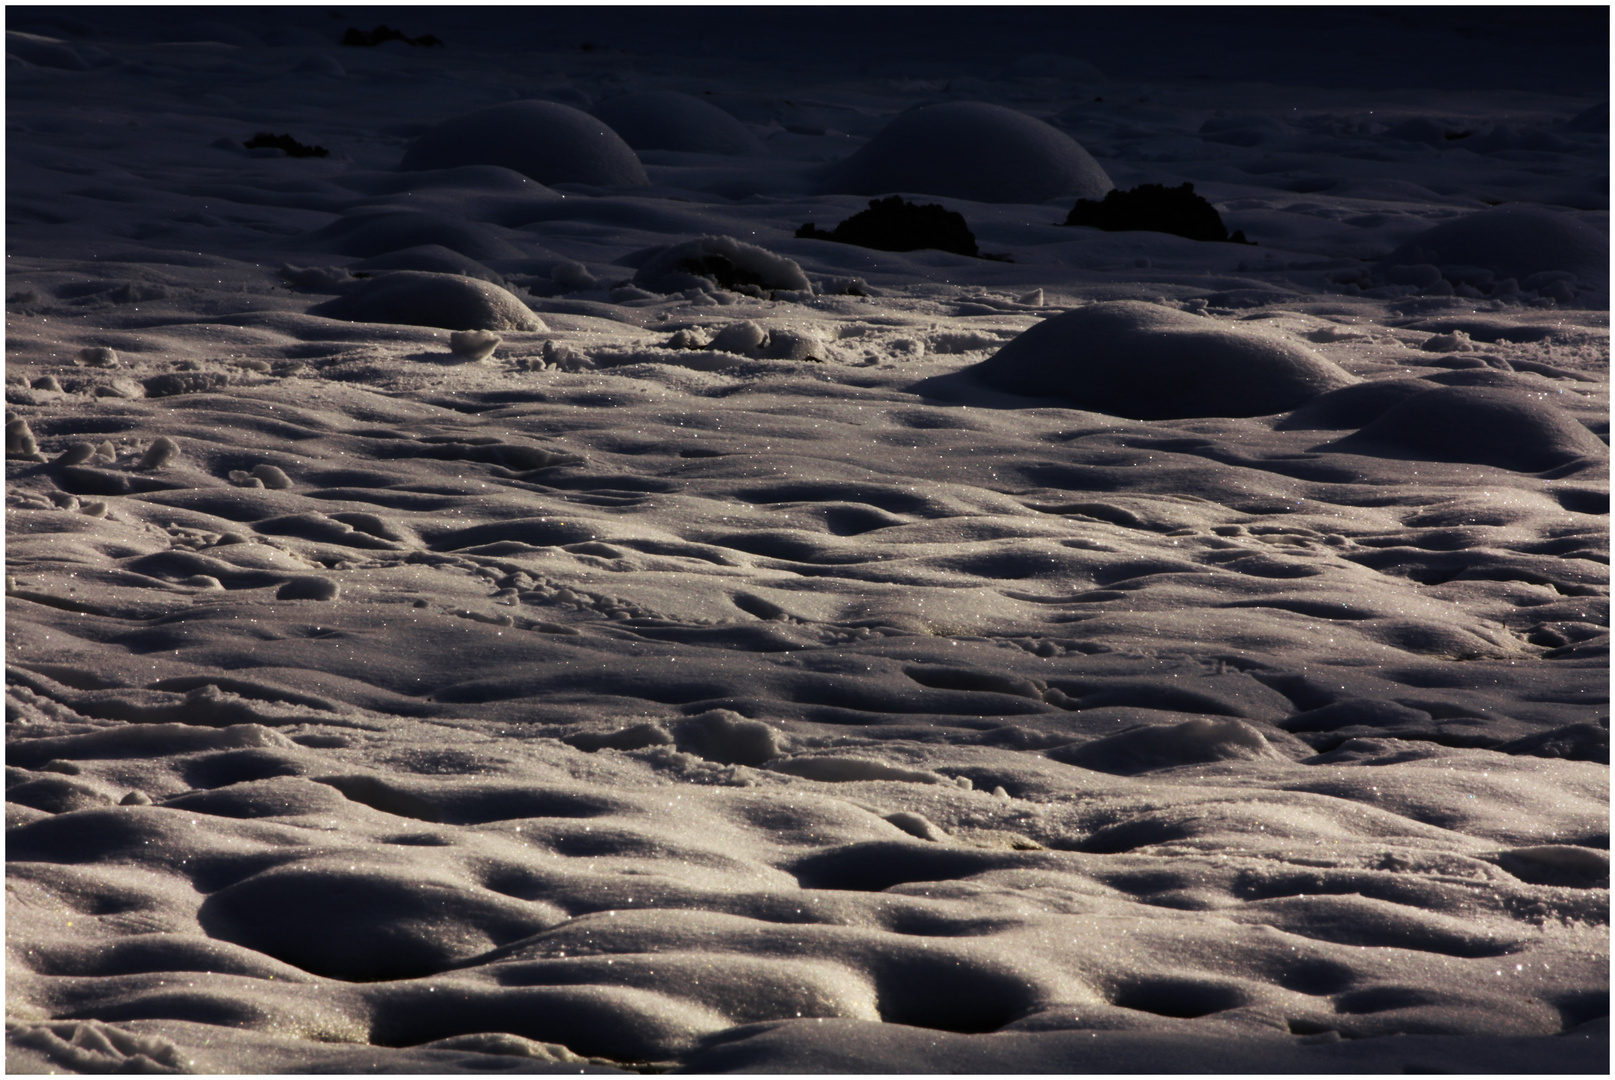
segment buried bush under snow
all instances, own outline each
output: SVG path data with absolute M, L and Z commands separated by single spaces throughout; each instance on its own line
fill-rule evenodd
M 276 135 L 262 131 L 243 143 L 246 149 L 280 149 L 289 157 L 326 157 L 330 153 L 326 148 L 316 145 L 305 145 L 287 134 Z
M 811 291 L 811 284 L 799 265 L 792 260 L 727 236 L 706 236 L 642 253 L 637 257 L 640 264 L 632 283 L 638 287 L 660 293 L 680 292 L 692 288 L 708 291 L 718 288 L 764 298 L 774 291 Z
M 1153 231 L 1167 233 L 1198 241 L 1249 243 L 1241 230 L 1230 236 L 1219 214 L 1209 201 L 1193 192 L 1193 184 L 1187 182 L 1173 189 L 1159 184 L 1143 184 L 1126 191 L 1116 189 L 1106 193 L 1102 200 L 1079 199 L 1062 224 L 1066 226 L 1088 226 L 1107 231 Z
M 978 256 L 976 240 L 962 215 L 936 204 L 917 205 L 894 195 L 887 198 L 871 200 L 867 209 L 852 216 L 826 232 L 810 222 L 800 227 L 795 234 L 797 238 L 826 240 L 878 250 L 899 252 L 932 249 L 970 256 Z

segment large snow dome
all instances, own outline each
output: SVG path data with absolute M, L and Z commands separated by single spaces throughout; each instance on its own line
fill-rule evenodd
M 664 150 L 739 155 L 763 154 L 767 148 L 734 117 L 712 104 L 691 95 L 672 91 L 650 91 L 623 95 L 603 102 L 594 111 L 597 118 L 611 127 L 635 150 Z
M 1570 215 L 1538 208 L 1508 206 L 1459 218 L 1433 227 L 1401 245 L 1385 259 L 1385 267 L 1435 265 L 1448 280 L 1463 280 L 1475 267 L 1502 279 L 1513 278 L 1527 290 L 1550 284 L 1541 277 L 1567 275 L 1574 294 L 1608 287 L 1609 236 Z
M 1354 434 L 1331 445 L 1334 449 L 1387 456 L 1487 464 L 1517 471 L 1533 472 L 1551 469 L 1580 459 L 1601 460 L 1608 457 L 1608 447 L 1595 435 L 1567 413 L 1525 391 L 1508 388 L 1445 386 L 1415 394 L 1396 404 Z
M 516 170 L 544 184 L 578 183 L 596 186 L 647 186 L 649 181 L 641 163 L 627 143 L 601 120 L 571 107 L 548 101 L 528 100 L 503 104 L 450 118 L 412 142 L 398 168 L 405 171 L 451 168 L 468 165 L 497 165 Z
M 991 357 L 966 371 L 996 389 L 1029 396 L 1064 397 L 1085 409 L 1141 420 L 1269 415 L 1291 409 L 1322 393 L 1355 382 L 1352 376 L 1336 365 L 1279 336 L 1223 324 L 1212 319 L 1142 302 L 1124 301 L 1092 304 L 1051 318 L 1026 330 Z
M 453 330 L 543 331 L 548 327 L 512 293 L 489 282 L 454 274 L 406 270 L 390 272 L 366 281 L 348 293 L 310 309 L 310 314 L 349 321 L 435 327 Z
M 917 107 L 897 117 L 873 139 L 832 171 L 824 186 L 825 192 L 876 195 L 898 192 L 919 193 L 996 203 L 1034 203 L 1065 197 L 1100 199 L 1115 186 L 1100 165 L 1073 139 L 1044 122 L 1010 108 L 978 102 L 954 102 Z

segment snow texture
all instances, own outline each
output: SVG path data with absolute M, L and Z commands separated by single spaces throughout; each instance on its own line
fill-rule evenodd
M 1609 962 L 1608 10 L 1604 7 L 928 7 L 412 7 L 336 20 L 326 8 L 9 7 L 6 158 L 7 1071 L 281 1073 L 1607 1073 Z M 1256 246 L 1057 224 L 1111 187 L 1193 193 Z M 892 194 L 960 216 L 981 257 L 930 247 L 893 251 L 814 238 Z M 290 132 L 325 157 L 243 147 L 256 132 Z M 684 147 L 631 150 L 592 109 L 638 144 L 642 119 Z

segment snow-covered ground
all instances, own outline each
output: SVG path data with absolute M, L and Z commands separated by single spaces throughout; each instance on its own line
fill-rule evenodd
M 7 1003 L 9 1071 L 359 1071 L 1602 1072 L 1608 1065 L 1608 27 L 1606 9 L 720 8 L 57 8 L 7 7 Z M 1061 225 L 1079 195 L 1186 182 L 1252 245 Z M 886 195 L 962 214 L 980 254 L 875 251 L 822 236 Z M 413 40 L 349 45 L 384 23 Z

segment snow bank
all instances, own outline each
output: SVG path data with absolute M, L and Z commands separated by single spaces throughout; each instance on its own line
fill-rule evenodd
M 995 203 L 1035 203 L 1069 196 L 1100 200 L 1114 185 L 1103 169 L 1080 144 L 1048 124 L 1010 108 L 979 102 L 953 102 L 919 107 L 897 117 L 872 140 L 833 170 L 822 187 L 826 192 L 877 195 L 895 192 L 921 193 Z
M 576 183 L 602 187 L 645 186 L 650 182 L 632 148 L 605 123 L 569 106 L 547 101 L 525 100 L 495 106 L 445 120 L 411 144 L 398 168 L 405 171 L 449 168 L 466 165 L 497 165 L 511 168 L 545 184 Z
M 766 147 L 739 121 L 716 106 L 691 95 L 669 91 L 648 91 L 611 98 L 595 108 L 594 114 L 635 150 L 665 150 L 721 154 L 758 155 L 766 153 Z
M 311 314 L 350 321 L 439 327 L 452 330 L 502 330 L 545 331 L 546 325 L 513 294 L 488 282 L 458 275 L 406 270 L 389 273 L 366 282 L 346 294 L 309 310 Z
M 1030 396 L 1066 398 L 1083 408 L 1136 419 L 1162 419 L 1207 416 L 1261 416 L 1291 409 L 1317 395 L 1354 381 L 1344 370 L 1285 338 L 1139 301 L 1097 303 L 1052 318 L 1030 328 L 986 360 L 965 371 L 993 388 Z

